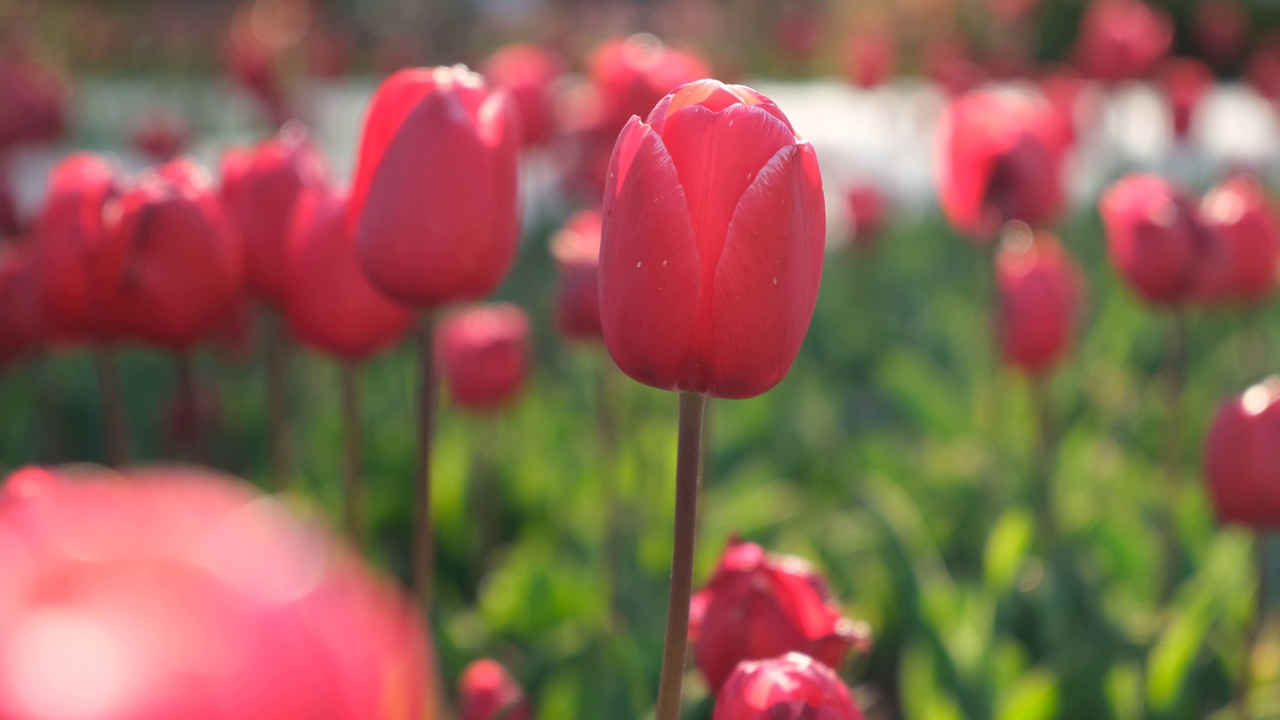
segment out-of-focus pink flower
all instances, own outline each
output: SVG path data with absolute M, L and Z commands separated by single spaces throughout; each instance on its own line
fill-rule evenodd
M 1245 72 L 1245 77 L 1254 90 L 1274 104 L 1280 104 L 1280 32 L 1271 32 L 1259 41 L 1248 61 Z
M 863 716 L 849 690 L 831 668 L 812 658 L 800 653 L 790 653 L 776 658 L 743 662 L 738 665 L 717 697 L 712 720 L 863 720 Z
M 1046 373 L 1065 358 L 1074 343 L 1083 295 L 1083 273 L 1054 236 L 1044 232 L 1034 233 L 1024 227 L 1021 232 L 1010 232 L 998 251 L 996 262 L 996 279 L 999 296 L 999 335 L 1005 362 L 1033 374 Z
M 1202 98 L 1212 88 L 1214 81 L 1213 73 L 1204 62 L 1194 58 L 1176 57 L 1163 61 L 1156 76 L 1169 104 L 1174 135 L 1180 140 L 1185 140 L 1189 134 L 1192 118 Z
M 923 52 L 922 64 L 925 76 L 951 96 L 963 95 L 982 84 L 986 79 L 984 70 L 973 57 L 967 42 L 957 36 L 944 36 L 928 43 Z
M 32 261 L 32 248 L 27 240 L 0 241 L 0 368 L 39 348 L 48 337 L 48 329 L 39 299 L 35 265 Z
M 443 380 L 454 403 L 464 408 L 480 411 L 495 410 L 512 402 L 524 387 L 529 372 L 530 350 L 530 324 L 526 312 L 513 305 L 501 303 L 464 309 L 445 318 L 437 330 L 436 349 Z
M 0 159 L 0 241 L 4 238 L 18 235 L 22 230 L 15 203 L 8 173 L 4 163 Z
M 283 70 L 286 54 L 301 43 L 311 18 L 311 4 L 305 0 L 245 0 L 234 13 L 222 45 L 223 63 L 231 77 L 253 95 L 261 104 L 271 124 L 278 126 L 295 117 L 295 111 L 289 102 Z
M 1247 38 L 1249 18 L 1248 12 L 1239 0 L 1199 0 L 1192 9 L 1189 29 L 1196 47 L 1212 64 L 1221 69 L 1226 69 L 1242 57 Z
M 459 680 L 459 694 L 460 720 L 528 720 L 532 717 L 522 690 L 499 663 L 490 659 L 480 659 L 468 666 Z
M 1088 125 L 1095 117 L 1097 108 L 1087 99 L 1087 82 L 1075 69 L 1065 65 L 1048 67 L 1036 84 L 1048 104 L 1051 116 L 1050 121 L 1052 128 L 1049 134 L 1055 138 L 1058 145 L 1063 148 L 1073 148 L 1078 140 L 1079 125 Z
M 557 327 L 564 336 L 572 340 L 601 340 L 602 334 L 599 295 L 599 256 L 602 228 L 602 217 L 599 210 L 583 210 L 572 216 L 552 239 L 551 250 L 560 270 L 560 283 L 555 308 Z
M 645 117 L 661 99 L 680 85 L 710 76 L 710 68 L 701 57 L 691 52 L 667 46 L 651 35 L 637 35 L 624 39 L 616 38 L 605 42 L 595 49 L 588 61 L 589 76 L 600 95 L 602 125 L 616 133 L 633 116 Z
M 135 117 L 130 134 L 130 144 L 154 162 L 162 163 L 173 159 L 185 150 L 190 141 L 190 127 L 185 118 L 173 108 L 153 107 L 143 111 Z
M 0 717 L 24 720 L 71 717 L 96 720 L 208 720 L 231 717 L 247 720 L 351 720 L 430 717 L 432 659 L 414 610 L 397 591 L 365 569 L 355 555 L 333 541 L 324 530 L 296 519 L 281 504 L 232 479 L 199 469 L 160 468 L 116 474 L 84 471 L 51 480 L 44 470 L 23 470 L 0 488 L 0 564 L 6 571 L 0 601 Z
M 1276 482 L 1276 468 L 1280 466 L 1280 377 L 1273 376 L 1223 404 L 1216 415 L 1206 442 L 1204 460 L 1204 475 L 1217 516 L 1221 522 L 1240 524 L 1262 530 L 1270 530 L 1280 527 L 1280 487 Z
M 1275 291 L 1280 274 L 1280 220 L 1271 204 L 1264 186 L 1253 176 L 1239 175 L 1225 180 L 1208 192 L 1201 200 L 1199 214 L 1201 220 L 1213 234 L 1222 261 L 1215 266 L 1219 270 L 1200 289 L 1200 298 L 1210 302 L 1261 303 Z
M 887 209 L 884 196 L 877 185 L 867 182 L 852 185 L 845 193 L 845 205 L 852 233 L 852 243 L 855 249 L 868 250 L 876 244 L 882 231 Z
M 5 37 L 6 47 L 0 50 L 0 125 L 0 150 L 23 144 L 57 139 L 66 132 L 70 87 L 66 80 L 48 66 L 37 60 L 33 51 L 20 41 L 12 41 Z
M 1109 82 L 1146 78 L 1155 70 L 1160 60 L 1168 54 L 1173 42 L 1173 24 L 1167 12 L 1140 0 L 1093 0 L 1083 14 L 1074 50 L 1075 65 L 1087 76 Z
M 499 49 L 483 64 L 482 73 L 494 86 L 506 89 L 512 96 L 520 119 L 522 146 L 537 146 L 546 143 L 556 129 L 551 89 L 564 72 L 564 63 L 560 56 L 549 48 L 531 44 L 512 44 Z
M 803 2 L 790 4 L 782 9 L 772 25 L 774 44 L 780 55 L 787 64 L 795 68 L 801 68 L 811 60 L 817 52 L 822 42 L 825 25 L 828 21 L 824 14 L 822 5 L 816 2 Z
M 872 88 L 882 84 L 893 76 L 896 64 L 897 46 L 895 36 L 889 27 L 868 29 L 854 33 L 846 42 L 844 56 L 844 68 L 846 78 L 857 87 Z

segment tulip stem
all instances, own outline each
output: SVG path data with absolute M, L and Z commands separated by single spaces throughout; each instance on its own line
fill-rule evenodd
M 1175 509 L 1180 489 L 1178 479 L 1183 429 L 1183 399 L 1188 367 L 1189 330 L 1187 311 L 1178 307 L 1174 312 L 1168 338 L 1166 365 L 1166 392 L 1167 418 L 1164 496 L 1161 503 L 1160 518 L 1163 551 L 1161 583 L 1158 589 L 1160 602 L 1165 602 L 1171 597 L 1178 583 L 1180 552 L 1176 526 Z
M 207 465 L 209 461 L 207 438 L 198 395 L 193 353 L 188 349 L 176 350 L 173 355 L 175 365 L 180 403 L 190 412 L 191 426 L 191 434 L 189 438 L 189 458 L 197 464 Z
M 272 467 L 277 490 L 288 490 L 292 484 L 292 455 L 290 446 L 287 377 L 289 361 L 287 339 L 278 316 L 272 314 L 268 319 L 265 342 L 266 350 L 266 386 L 272 460 Z
M 93 350 L 98 382 L 106 448 L 107 465 L 115 469 L 128 464 L 130 455 L 126 420 L 118 371 L 113 350 L 105 346 L 98 346 Z
M 686 392 L 680 395 L 679 428 L 677 458 L 675 521 L 671 580 L 666 631 L 657 705 L 656 720 L 678 720 L 681 711 L 682 687 L 686 663 L 697 516 L 697 504 L 700 484 L 702 428 L 706 399 L 702 394 Z
M 1268 602 L 1268 535 L 1264 532 L 1257 530 L 1254 534 L 1254 545 L 1253 550 L 1256 574 L 1256 591 L 1254 599 L 1253 615 L 1244 640 L 1242 663 L 1239 677 L 1237 682 L 1235 702 L 1240 720 L 1250 720 L 1249 696 L 1253 679 L 1252 670 L 1253 654 L 1265 624 Z
M 424 613 L 429 610 L 433 594 L 434 574 L 434 532 L 432 524 L 431 483 L 431 448 L 434 431 L 438 391 L 438 374 L 436 369 L 434 348 L 435 318 L 432 313 L 424 313 L 419 328 L 419 346 L 421 369 L 419 385 L 419 444 L 417 492 L 418 498 L 414 536 L 413 558 L 414 564 L 413 582 L 415 594 Z
M 1030 393 L 1037 428 L 1032 470 L 1032 477 L 1035 506 L 1038 516 L 1040 535 L 1047 552 L 1051 552 L 1057 542 L 1057 529 L 1053 506 L 1052 487 L 1052 461 L 1054 449 L 1053 422 L 1046 378 L 1039 374 L 1031 378 Z
M 359 548 L 361 540 L 361 473 L 362 441 L 358 389 L 358 365 L 344 362 L 341 367 L 341 399 L 343 419 L 344 441 L 343 527 L 354 546 Z

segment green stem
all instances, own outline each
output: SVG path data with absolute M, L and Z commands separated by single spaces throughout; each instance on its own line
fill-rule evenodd
M 1239 718 L 1249 720 L 1250 716 L 1249 696 L 1253 678 L 1252 669 L 1254 652 L 1265 624 L 1268 602 L 1268 535 L 1261 531 L 1256 531 L 1254 537 L 1254 555 L 1256 574 L 1256 593 L 1254 599 L 1253 615 L 1245 637 L 1241 669 L 1236 688 L 1235 702 Z
M 1176 588 L 1179 580 L 1180 549 L 1177 534 L 1175 510 L 1180 492 L 1178 478 L 1182 454 L 1183 416 L 1183 402 L 1188 368 L 1189 330 L 1187 311 L 1183 308 L 1176 308 L 1168 338 L 1166 376 L 1166 409 L 1168 421 L 1166 431 L 1166 462 L 1164 488 L 1160 511 L 1160 524 L 1162 532 L 1162 570 L 1159 598 L 1162 603 L 1167 602 Z
M 191 434 L 189 438 L 188 457 L 196 464 L 207 465 L 209 461 L 207 435 L 197 385 L 193 354 L 191 350 L 181 350 L 174 353 L 174 357 L 179 395 L 180 401 L 191 414 Z
M 107 464 L 111 467 L 118 468 L 128 464 L 130 455 L 126 420 L 118 372 L 113 349 L 106 346 L 99 346 L 94 348 L 94 357 L 97 375 L 103 422 Z
M 273 474 L 278 491 L 291 488 L 293 478 L 292 459 L 292 449 L 290 443 L 287 382 L 288 368 L 288 350 L 287 339 L 278 316 L 272 315 L 268 317 L 265 342 L 266 348 L 266 387 Z
M 353 363 L 343 363 L 341 369 L 341 390 L 344 440 L 343 525 L 348 537 L 356 548 L 360 546 L 362 528 L 361 517 L 361 474 L 362 440 L 358 391 L 358 366 Z
M 431 448 L 434 431 L 438 391 L 438 376 L 435 366 L 434 340 L 435 320 L 433 314 L 427 313 L 422 317 L 419 329 L 419 345 L 421 368 L 421 375 L 419 383 L 419 444 L 416 517 L 413 548 L 414 570 L 413 579 L 415 595 L 425 615 L 429 609 L 433 594 L 435 541 L 432 519 L 431 488 Z

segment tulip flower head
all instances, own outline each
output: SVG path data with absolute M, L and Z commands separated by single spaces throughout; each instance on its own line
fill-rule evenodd
M 1239 524 L 1262 530 L 1280 529 L 1280 480 L 1275 469 L 1280 466 L 1280 377 L 1272 377 L 1223 404 L 1216 415 L 1208 436 L 1204 459 L 1204 474 L 1217 516 L 1221 522 Z
M 528 720 L 532 717 L 522 690 L 499 663 L 490 659 L 480 659 L 468 666 L 459 681 L 460 720 Z
M 851 36 L 847 42 L 844 55 L 845 76 L 854 86 L 866 89 L 877 87 L 892 77 L 894 73 L 897 52 L 896 41 L 890 28 L 877 28 L 873 30 L 858 32 Z
M 663 99 L 644 122 L 633 116 L 618 139 L 609 168 L 600 259 L 601 320 L 606 345 L 618 366 L 635 380 L 661 389 L 697 392 L 724 398 L 752 398 L 770 389 L 785 376 L 799 350 L 815 307 L 825 244 L 824 198 L 816 154 L 771 100 L 749 88 L 705 80 L 684 85 Z
M 862 183 L 850 187 L 845 193 L 845 204 L 852 233 L 853 245 L 856 249 L 868 249 L 874 246 L 878 240 L 885 221 L 886 203 L 883 193 L 875 184 Z
M 1063 149 L 1048 106 L 1036 98 L 976 91 L 952 103 L 942 121 L 941 152 L 939 176 L 942 209 L 954 228 L 978 242 L 992 243 L 1004 223 L 1018 219 L 1033 227 L 1042 227 L 1055 220 L 1063 205 L 1062 168 Z
M 1148 304 L 1159 306 L 1178 306 L 1193 298 L 1205 283 L 1205 277 L 1212 277 L 1219 260 L 1219 251 L 1212 235 L 1202 226 L 1192 200 L 1179 188 L 1158 176 L 1137 174 L 1123 178 L 1110 187 L 1100 198 L 1099 209 L 1106 230 L 1108 253 L 1112 264 L 1129 287 Z
M 713 691 L 717 691 L 741 661 L 770 658 L 790 652 L 801 652 L 833 667 L 838 666 L 852 648 L 864 653 L 870 651 L 870 637 L 865 625 L 845 618 L 822 577 L 800 558 L 768 556 L 758 545 L 731 540 L 709 585 L 695 595 L 691 604 L 690 638 L 693 643 L 695 660 Z
M 5 99 L 0 106 L 0 152 L 24 144 L 54 140 L 66 133 L 69 102 L 71 91 L 68 81 L 39 59 L 37 51 L 16 34 L 4 37 L 5 45 L 0 50 L 0 97 Z
M 491 305 L 466 308 L 447 317 L 442 321 L 436 335 L 436 349 L 443 379 L 454 402 L 464 408 L 480 411 L 493 411 L 512 402 L 523 388 L 529 371 L 530 322 L 526 313 L 514 305 L 500 303 Z
M 1255 91 L 1274 105 L 1280 104 L 1280 32 L 1272 31 L 1259 40 L 1246 65 L 1245 78 Z
M 557 327 L 564 336 L 572 340 L 598 340 L 602 335 L 598 284 L 600 242 L 603 223 L 601 213 L 595 210 L 584 210 L 571 217 L 553 239 L 551 249 L 560 271 L 560 286 L 555 305 Z
M 1109 82 L 1146 78 L 1155 70 L 1160 60 L 1166 56 L 1172 46 L 1174 31 L 1172 21 L 1167 12 L 1140 0 L 1093 0 L 1083 14 L 1074 50 L 1075 63 L 1087 76 Z
M 1213 87 L 1214 79 L 1212 71 L 1204 62 L 1195 58 L 1169 58 L 1161 64 L 1158 74 L 1159 81 L 1169 104 L 1174 135 L 1178 140 L 1185 140 L 1189 135 L 1193 116 L 1202 98 Z
M 347 214 L 348 228 L 355 238 L 358 259 L 369 280 L 390 300 L 424 309 L 487 296 L 504 279 L 514 258 L 519 228 L 517 188 L 517 167 L 520 133 L 515 107 L 504 90 L 490 88 L 480 76 L 461 67 L 402 70 L 383 83 L 370 104 L 360 142 L 355 178 Z
M 1216 239 L 1221 256 L 1218 271 L 1203 290 L 1201 299 L 1249 304 L 1261 303 L 1274 292 L 1280 275 L 1280 219 L 1271 205 L 1265 187 L 1256 179 L 1245 174 L 1226 179 L 1202 198 L 1199 210 L 1201 220 Z
M 187 121 L 181 114 L 172 108 L 160 107 L 153 107 L 143 111 L 134 118 L 130 132 L 130 141 L 133 147 L 153 161 L 162 163 L 170 161 L 183 152 L 190 142 L 191 130 Z
M 482 73 L 495 87 L 505 88 L 510 94 L 520 117 L 521 145 L 536 146 L 545 144 L 556 131 L 552 100 L 552 88 L 565 71 L 563 59 L 551 49 L 533 44 L 512 44 L 499 49 L 483 64 Z
M 592 82 L 599 94 L 602 110 L 604 127 L 613 130 L 620 128 L 634 115 L 642 116 L 676 88 L 710 74 L 710 69 L 704 60 L 696 54 L 668 46 L 652 35 L 639 34 L 626 38 L 617 38 L 606 41 L 594 50 L 588 60 L 588 72 Z
M 996 257 L 996 279 L 999 295 L 999 333 L 1005 362 L 1033 374 L 1045 373 L 1062 360 L 1070 350 L 1074 340 L 1082 297 L 1083 273 L 1055 237 L 1045 232 L 1034 233 L 1024 224 L 1015 230 L 1007 232 Z
M 863 716 L 849 690 L 831 668 L 814 659 L 799 653 L 790 653 L 780 657 L 740 663 L 719 692 L 711 720 L 863 720 Z
M 1200 0 L 1193 6 L 1189 30 L 1197 49 L 1217 67 L 1225 69 L 1241 58 L 1248 36 L 1250 19 L 1247 10 L 1239 0 Z

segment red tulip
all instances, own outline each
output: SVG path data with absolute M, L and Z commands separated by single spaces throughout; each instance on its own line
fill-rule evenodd
M 223 42 L 221 53 L 224 65 L 233 80 L 239 83 L 260 103 L 272 125 L 280 126 L 295 115 L 290 105 L 281 69 L 287 49 L 301 40 L 310 16 L 310 9 L 302 2 L 260 2 L 256 0 L 245 0 L 235 11 Z
M 712 720 L 864 720 L 849 690 L 831 668 L 816 660 L 799 653 L 790 653 L 777 658 L 743 662 L 736 667 L 717 698 Z
M 131 132 L 130 141 L 135 148 L 156 162 L 167 162 L 182 153 L 190 142 L 190 127 L 182 115 L 170 108 L 150 108 L 135 118 Z
M 885 27 L 857 33 L 850 37 L 845 48 L 844 66 L 846 78 L 855 86 L 868 89 L 878 86 L 893 76 L 897 52 L 896 41 L 891 31 Z
M 465 309 L 446 318 L 437 330 L 436 345 L 443 379 L 454 402 L 464 408 L 483 411 L 496 409 L 511 402 L 523 388 L 529 371 L 530 341 L 530 324 L 526 313 L 515 305 L 494 304 Z
M 35 225 L 35 261 L 37 265 L 42 305 L 52 331 L 63 337 L 102 340 L 112 337 L 118 330 L 112 327 L 104 306 L 107 288 L 99 285 L 95 273 L 103 243 L 103 206 L 119 194 L 116 173 L 105 160 L 87 153 L 77 153 L 66 158 L 56 166 L 50 178 L 45 200 Z
M 1177 57 L 1166 60 L 1161 66 L 1158 74 L 1159 80 L 1170 106 L 1174 134 L 1177 139 L 1185 139 L 1189 134 L 1192 116 L 1201 99 L 1214 85 L 1214 74 L 1204 62 L 1194 58 Z
M 532 717 L 521 689 L 501 665 L 491 659 L 480 659 L 468 666 L 459 681 L 460 720 L 528 720 Z
M 1148 77 L 1155 69 L 1159 61 L 1167 55 L 1173 40 L 1173 24 L 1167 12 L 1140 0 L 1093 0 L 1083 14 L 1074 50 L 1075 64 L 1088 76 L 1110 82 Z
M 66 132 L 70 89 L 66 81 L 49 67 L 36 59 L 35 53 L 19 41 L 6 38 L 10 46 L 0 50 L 0 98 L 5 98 L 0 104 L 0 150 L 21 144 L 58 139 Z
M 818 3 L 796 4 L 784 6 L 772 23 L 774 44 L 780 56 L 791 65 L 802 65 L 810 61 L 819 49 L 823 39 L 823 33 L 828 21 Z
M 1243 51 L 1248 34 L 1249 15 L 1239 0 L 1199 0 L 1192 10 L 1189 28 L 1197 49 L 1217 67 L 1222 68 L 1229 66 L 1239 59 Z
M 519 127 L 514 105 L 504 91 L 490 89 L 481 77 L 460 67 L 400 71 L 380 86 L 367 112 L 347 217 L 348 227 L 356 238 L 358 261 L 372 284 L 392 300 L 415 307 L 434 307 L 447 303 L 480 298 L 490 294 L 505 277 L 514 258 L 519 230 L 517 184 Z
M 1095 104 L 1087 101 L 1087 82 L 1072 68 L 1064 65 L 1049 68 L 1038 81 L 1038 88 L 1048 105 L 1050 120 L 1050 128 L 1047 134 L 1058 147 L 1066 149 L 1075 146 L 1077 139 L 1077 127 L 1084 113 L 1086 120 L 1091 120 Z
M 555 128 L 551 91 L 553 84 L 564 74 L 564 63 L 558 54 L 548 48 L 530 44 L 513 44 L 501 48 L 485 62 L 481 73 L 495 86 L 506 89 L 514 101 L 520 120 L 522 144 L 526 146 L 542 145 L 551 137 Z
M 552 240 L 552 252 L 560 269 L 560 286 L 555 308 L 557 325 L 562 334 L 572 340 L 596 340 L 602 337 L 599 294 L 599 256 L 603 219 L 598 210 L 584 210 L 572 216 Z
M 1209 282 L 1203 299 L 1255 303 L 1263 301 L 1275 290 L 1280 269 L 1280 220 L 1271 206 L 1264 187 L 1252 176 L 1240 175 L 1225 180 L 1206 194 L 1199 205 L 1202 222 L 1214 233 L 1221 256 L 1220 271 Z
M 242 286 L 241 251 L 226 220 L 220 204 L 203 172 L 187 161 L 179 160 L 142 175 L 134 186 L 104 208 L 103 244 L 93 271 L 93 284 L 104 289 L 103 308 L 108 317 L 130 336 L 175 350 L 184 350 L 212 333 L 235 301 Z
M 925 47 L 922 61 L 925 76 L 941 88 L 950 96 L 959 96 L 969 92 L 986 81 L 984 69 L 973 59 L 971 50 L 965 41 L 955 36 L 946 36 L 930 41 Z
M 999 295 L 999 331 L 1005 362 L 1034 374 L 1045 373 L 1063 359 L 1073 345 L 1083 291 L 1083 273 L 1054 236 L 1044 232 L 1033 234 L 1026 229 L 1023 233 L 1011 233 L 997 253 L 996 278 Z
M 1020 220 L 1034 227 L 1041 227 L 1054 221 L 1064 205 L 1062 174 L 1063 147 L 1049 108 L 1037 99 L 978 91 L 952 102 L 942 121 L 941 157 L 939 169 L 940 195 L 943 210 L 953 227 L 979 242 L 993 242 L 1001 225 L 1012 220 Z
M 246 285 L 250 292 L 261 300 L 280 306 L 285 303 L 286 275 L 286 244 L 295 206 L 302 194 L 325 183 L 327 172 L 323 158 L 298 126 L 289 125 L 279 134 L 252 149 L 233 148 L 223 155 L 221 198 L 227 215 L 238 232 L 244 251 Z
M 74 717 L 97 720 L 303 720 L 366 720 L 370 718 L 421 718 L 428 711 L 430 658 L 415 611 L 391 586 L 367 572 L 356 556 L 332 541 L 322 529 L 296 520 L 282 504 L 259 496 L 248 486 L 205 471 L 172 469 L 131 471 L 124 476 L 80 471 L 74 479 L 30 468 L 12 476 L 0 492 L 0 566 L 5 567 L 5 582 L 0 585 L 0 635 L 7 651 L 0 654 L 0 717 L 21 720 Z
M 851 227 L 853 231 L 853 246 L 859 249 L 867 249 L 875 245 L 879 238 L 885 219 L 886 210 L 884 197 L 878 187 L 869 183 L 861 183 L 853 186 L 846 191 L 845 199 Z
M 607 347 L 618 366 L 635 380 L 662 389 L 698 392 L 717 397 L 748 399 L 769 390 L 783 378 L 797 355 L 815 306 L 825 243 L 824 199 L 816 154 L 771 100 L 751 89 L 705 80 L 682 86 L 657 105 L 645 123 L 634 116 L 620 135 L 611 161 L 604 203 L 604 222 L 600 262 L 601 318 Z
M 703 59 L 694 53 L 665 46 L 655 37 L 648 35 L 637 35 L 624 39 L 610 39 L 595 49 L 588 61 L 589 76 L 599 92 L 604 117 L 602 124 L 606 129 L 619 129 L 634 115 L 643 116 L 677 87 L 710 75 L 710 68 Z
M 694 596 L 691 606 L 690 635 L 696 661 L 712 690 L 717 692 L 741 661 L 770 658 L 790 652 L 802 652 L 835 668 L 852 648 L 867 652 L 871 641 L 865 628 L 844 617 L 824 579 L 799 558 L 769 556 L 757 545 L 731 539 L 710 583 Z
M 46 320 L 39 301 L 36 269 L 32 260 L 32 249 L 27 241 L 0 242 L 0 369 L 39 347 L 46 339 L 48 334 Z
M 1204 472 L 1210 495 L 1220 522 L 1246 525 L 1265 531 L 1280 527 L 1280 483 L 1276 483 L 1276 468 L 1280 466 L 1280 378 L 1272 377 L 1226 403 L 1219 409 L 1208 436 L 1204 462 Z
M 1130 288 L 1149 304 L 1161 306 L 1179 305 L 1193 298 L 1219 261 L 1214 239 L 1199 222 L 1192 202 L 1183 191 L 1160 177 L 1140 174 L 1127 176 L 1111 186 L 1100 199 L 1099 206 L 1107 236 L 1108 253 L 1112 264 Z
M 301 342 L 351 362 L 357 362 L 397 342 L 412 325 L 413 316 L 408 310 L 386 299 L 367 280 L 357 264 L 354 243 L 346 231 L 344 198 L 331 191 L 316 189 L 300 197 L 289 236 L 286 264 L 287 295 L 286 312 L 290 332 Z
M 1275 104 L 1280 104 L 1280 33 L 1272 32 L 1259 41 L 1246 66 L 1245 77 L 1253 88 L 1263 97 Z

